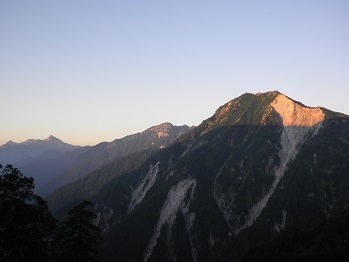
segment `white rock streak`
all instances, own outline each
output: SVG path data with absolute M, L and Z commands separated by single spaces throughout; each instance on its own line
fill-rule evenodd
M 158 162 L 153 167 L 151 164 L 148 172 L 145 178 L 140 181 L 137 186 L 134 190 L 131 195 L 131 200 L 128 209 L 128 213 L 131 212 L 134 208 L 136 206 L 140 203 L 141 203 L 149 189 L 153 186 L 156 180 L 158 172 L 159 172 L 159 166 L 160 162 Z
M 196 182 L 197 181 L 193 180 L 192 188 L 189 200 L 187 202 L 182 204 L 181 209 L 182 212 L 184 217 L 185 217 L 186 229 L 190 243 L 191 251 L 193 262 L 197 262 L 197 259 L 196 250 L 194 246 L 193 239 L 191 231 L 191 228 L 195 219 L 195 213 L 189 213 L 189 206 L 191 202 L 194 197 L 194 193 L 196 186 Z
M 280 224 L 275 223 L 274 229 L 278 232 L 279 232 L 283 229 L 285 228 L 287 215 L 287 212 L 284 208 L 282 211 L 282 223 Z
M 195 141 L 193 141 L 189 143 L 186 148 L 185 151 L 181 154 L 180 158 L 183 158 L 188 152 L 189 151 L 191 150 Z
M 193 197 L 194 192 L 196 185 L 196 180 L 191 178 L 192 179 L 186 179 L 181 181 L 176 185 L 171 188 L 168 193 L 167 198 L 160 211 L 160 216 L 154 231 L 153 235 L 150 240 L 147 251 L 144 258 L 144 262 L 148 261 L 152 253 L 153 249 L 157 245 L 157 240 L 160 236 L 161 230 L 166 223 L 168 227 L 168 231 L 172 231 L 171 230 L 176 218 L 177 212 L 181 209 L 185 217 L 189 210 L 189 206 L 190 202 Z M 191 226 L 193 217 L 194 218 L 193 214 L 189 214 L 189 218 L 187 219 L 186 224 L 187 230 L 189 230 Z M 190 187 L 192 187 L 191 195 L 188 201 L 185 201 L 186 195 Z M 194 253 L 193 258 L 196 262 L 196 256 Z M 192 254 L 193 252 L 193 246 L 192 248 Z
M 320 108 L 311 108 L 305 107 L 295 102 L 280 93 L 270 105 L 271 105 L 281 118 L 282 124 L 282 133 L 280 139 L 281 148 L 278 154 L 280 159 L 280 165 L 275 170 L 275 178 L 268 192 L 256 203 L 251 208 L 246 218 L 246 222 L 242 227 L 235 230 L 235 234 L 237 234 L 243 229 L 251 226 L 261 213 L 270 198 L 273 194 L 277 186 L 284 174 L 287 168 L 287 164 L 295 158 L 298 152 L 299 146 L 303 143 L 306 136 L 311 129 L 315 135 L 321 126 L 325 116 Z
M 232 205 L 233 204 L 235 195 L 234 194 L 233 198 L 227 208 L 225 202 L 226 202 L 224 198 L 224 194 L 218 191 L 220 190 L 216 187 L 219 187 L 217 180 L 223 170 L 223 168 L 225 168 L 231 158 L 232 157 L 229 157 L 222 166 L 216 176 L 214 181 L 213 190 L 213 194 L 216 202 L 221 211 L 222 211 L 224 219 L 226 220 L 227 224 L 232 232 L 233 232 L 233 230 L 230 224 L 228 217 L 228 210 L 231 204 Z
M 94 224 L 101 227 L 102 228 L 102 232 L 109 230 L 109 221 L 112 216 L 114 212 L 113 209 L 103 204 L 101 204 L 101 205 L 97 203 L 95 206 L 94 211 L 99 210 L 101 211 L 97 212 L 97 216 L 95 220 L 94 219 Z

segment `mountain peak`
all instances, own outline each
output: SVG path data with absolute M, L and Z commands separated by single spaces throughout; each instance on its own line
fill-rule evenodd
M 165 122 L 160 124 L 159 125 L 153 126 L 144 131 L 144 132 L 148 133 L 149 132 L 158 137 L 159 138 L 163 137 L 167 137 L 174 134 L 178 134 L 176 135 L 179 136 L 193 129 L 186 125 L 178 126 L 176 126 L 169 122 Z
M 270 104 L 278 114 L 282 120 L 283 126 L 314 126 L 319 123 L 323 121 L 325 117 L 325 115 L 321 109 L 322 108 L 313 108 L 307 107 L 295 101 L 280 93 L 276 97 Z
M 150 130 L 154 131 L 167 129 L 168 130 L 173 128 L 174 127 L 171 123 L 167 122 L 163 122 L 165 123 L 162 123 L 158 125 L 150 127 L 148 130 Z
M 268 94 L 267 95 L 269 94 L 270 95 L 275 95 L 282 94 L 277 90 L 273 90 L 275 91 L 260 92 L 255 93 L 254 95 L 257 96 Z
M 19 144 L 30 144 L 35 142 L 39 140 L 33 139 L 27 139 L 27 140 Z
M 308 107 L 290 98 L 276 90 L 262 93 L 246 93 L 230 101 L 217 109 L 214 115 L 201 124 L 197 134 L 203 135 L 217 128 L 232 126 L 252 126 L 269 125 L 298 126 L 309 127 L 314 126 L 323 121 L 330 111 L 322 108 L 314 108 Z
M 158 137 L 158 138 L 163 137 L 168 137 L 173 131 L 174 126 L 170 123 L 169 122 L 165 122 L 165 123 L 160 124 L 149 128 L 148 130 L 154 132 L 155 132 Z
M 9 140 L 9 141 L 2 145 L 2 147 L 8 147 L 18 144 L 16 143 L 11 140 Z
M 46 139 L 43 141 L 62 141 L 56 137 L 52 135 L 51 135 Z

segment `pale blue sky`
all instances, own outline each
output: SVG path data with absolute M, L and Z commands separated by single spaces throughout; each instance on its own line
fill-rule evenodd
M 151 126 L 164 122 L 171 122 L 177 125 L 197 125 L 212 115 L 219 106 L 244 93 L 277 90 L 310 106 L 323 106 L 329 109 L 349 114 L 349 0 L 316 0 L 196 1 L 192 0 L 178 1 L 127 0 L 121 1 L 43 1 L 1 0 L 0 5 L 0 89 L 1 93 L 0 114 L 0 145 L 9 140 L 20 142 L 30 138 L 44 139 L 51 134 L 69 143 L 83 145 L 93 145 L 102 141 L 108 141 L 141 131 Z

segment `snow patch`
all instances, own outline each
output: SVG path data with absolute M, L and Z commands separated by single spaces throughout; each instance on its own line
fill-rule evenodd
M 134 190 L 131 195 L 131 200 L 128 209 L 128 213 L 132 211 L 139 203 L 141 203 L 149 189 L 153 186 L 156 180 L 158 172 L 159 172 L 159 166 L 160 162 L 158 161 L 154 166 L 150 165 L 149 170 L 145 178 L 140 181 L 137 186 Z
M 195 215 L 192 213 L 188 215 L 190 202 L 193 198 L 196 185 L 196 180 L 192 178 L 188 178 L 179 182 L 179 183 L 171 188 L 168 193 L 166 201 L 162 207 L 160 212 L 160 216 L 156 226 L 152 237 L 151 237 L 149 245 L 143 261 L 148 261 L 152 253 L 153 249 L 157 245 L 157 240 L 160 236 L 161 230 L 166 223 L 168 227 L 168 232 L 170 232 L 175 221 L 176 217 L 178 211 L 181 210 L 185 218 L 186 222 L 186 228 L 190 233 L 190 229 L 195 218 Z M 190 241 L 191 245 L 193 260 L 197 262 L 195 251 L 192 245 L 192 241 Z M 190 196 L 186 202 L 186 197 L 187 193 L 190 188 L 192 188 Z M 190 236 L 189 234 L 189 239 L 191 239 Z

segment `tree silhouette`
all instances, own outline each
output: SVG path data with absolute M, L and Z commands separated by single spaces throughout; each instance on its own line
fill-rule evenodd
M 54 230 L 56 226 L 56 222 L 49 211 L 47 204 L 42 198 L 33 192 L 34 186 L 34 179 L 25 177 L 18 169 L 8 165 L 4 168 L 0 165 L 1 172 L 0 181 L 0 260 L 5 261 L 45 261 L 49 260 L 51 256 L 50 251 L 50 246 L 52 243 Z
M 96 256 L 98 252 L 99 248 L 99 244 L 101 239 L 101 232 L 99 228 L 93 224 L 93 221 L 97 216 L 91 211 L 85 209 L 93 205 L 92 202 L 85 200 L 80 204 L 69 211 L 67 220 L 62 223 L 62 228 L 59 240 L 60 253 L 61 261 L 96 261 Z

